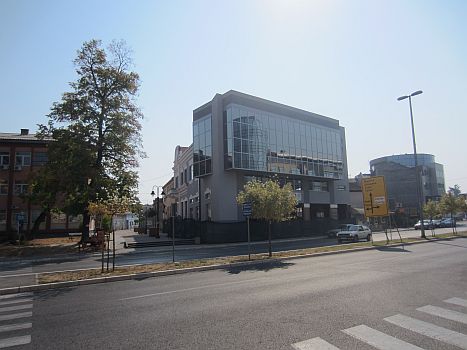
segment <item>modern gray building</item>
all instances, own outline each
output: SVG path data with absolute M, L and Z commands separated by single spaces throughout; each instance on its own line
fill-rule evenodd
M 198 219 L 220 222 L 235 222 L 244 220 L 239 206 L 236 202 L 237 194 L 249 180 L 276 177 L 283 183 L 291 183 L 299 202 L 298 213 L 306 220 L 327 217 L 337 219 L 346 219 L 349 214 L 349 200 L 345 132 L 337 120 L 235 91 L 231 90 L 223 94 L 216 94 L 212 100 L 193 111 L 193 159 L 183 161 L 188 169 L 187 174 L 179 169 L 178 164 L 174 164 L 175 176 L 184 179 L 189 188 L 186 192 L 183 208 L 184 217 L 196 215 Z M 177 186 L 183 182 L 179 180 Z M 182 210 L 180 206 L 179 216 Z
M 378 158 L 370 161 L 370 165 L 371 175 L 378 176 L 384 175 L 390 210 L 398 210 L 412 216 L 418 216 L 417 187 L 415 165 L 415 159 L 413 154 L 401 154 Z M 427 154 L 418 154 L 417 159 L 420 175 L 421 173 L 422 195 L 424 202 L 430 200 L 439 200 L 441 196 L 445 193 L 445 185 L 443 165 L 435 162 L 435 155 Z

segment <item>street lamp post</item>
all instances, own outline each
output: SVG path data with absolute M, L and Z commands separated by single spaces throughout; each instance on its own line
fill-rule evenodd
M 159 188 L 162 188 L 163 186 L 154 185 L 152 188 L 151 192 L 151 196 L 154 197 L 155 194 L 154 189 L 155 187 L 157 191 L 156 204 L 156 224 L 155 222 L 156 228 L 156 236 L 159 237 L 159 229 L 160 225 L 159 218 L 160 220 L 159 209 L 159 200 L 160 202 L 159 193 Z M 161 196 L 164 197 L 165 195 L 164 191 L 162 190 Z
M 423 91 L 419 90 L 411 94 L 399 97 L 397 100 L 400 101 L 404 100 L 408 98 L 409 100 L 410 114 L 411 122 L 412 136 L 414 156 L 416 179 L 417 185 L 416 183 L 417 197 L 418 207 L 419 211 L 421 228 L 421 237 L 425 238 L 424 218 L 423 211 L 423 188 L 420 187 L 421 181 L 420 176 L 420 172 L 418 168 L 418 160 L 416 146 L 414 126 L 412 105 L 411 101 L 412 97 L 423 93 Z

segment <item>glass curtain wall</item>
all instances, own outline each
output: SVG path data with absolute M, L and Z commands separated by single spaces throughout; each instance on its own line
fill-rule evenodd
M 337 179 L 343 179 L 343 146 L 340 131 L 311 123 L 244 107 L 230 103 L 224 113 L 224 157 L 226 169 L 242 169 L 287 174 L 304 175 Z
M 194 122 L 193 123 L 193 175 L 196 177 L 201 176 L 212 173 L 212 131 L 211 120 L 212 122 L 211 114 Z

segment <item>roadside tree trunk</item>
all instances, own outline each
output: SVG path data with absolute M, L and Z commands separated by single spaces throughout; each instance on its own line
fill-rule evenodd
M 272 240 L 271 227 L 271 220 L 269 220 L 268 223 L 268 235 L 269 245 L 268 249 L 269 257 L 272 257 L 272 245 L 271 238 Z
M 87 242 L 89 239 L 89 232 L 90 218 L 89 211 L 86 209 L 83 213 L 83 220 L 82 231 L 81 242 Z
M 38 232 L 39 230 L 40 224 L 45 221 L 46 217 L 47 217 L 48 211 L 45 210 L 44 209 L 36 219 L 33 224 L 33 226 L 30 232 L 30 237 L 27 238 L 29 239 L 33 239 Z

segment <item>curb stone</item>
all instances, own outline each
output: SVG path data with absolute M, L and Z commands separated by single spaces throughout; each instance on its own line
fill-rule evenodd
M 265 264 L 279 261 L 299 259 L 305 258 L 356 252 L 361 251 L 374 250 L 379 248 L 394 247 L 403 247 L 418 244 L 427 243 L 435 241 L 444 241 L 465 237 L 461 236 L 460 237 L 440 238 L 434 238 L 406 243 L 396 243 L 382 246 L 357 247 L 349 249 L 320 252 L 305 254 L 299 254 L 291 256 L 252 261 L 246 261 L 231 263 L 192 267 L 181 269 L 175 269 L 159 271 L 146 272 L 131 274 L 101 277 L 72 281 L 57 282 L 6 288 L 0 289 L 0 295 L 10 294 L 14 294 L 22 292 L 40 291 L 73 287 L 84 285 L 130 280 L 142 279 L 197 272 L 207 271 L 220 269 L 228 267 L 247 266 L 252 266 Z

